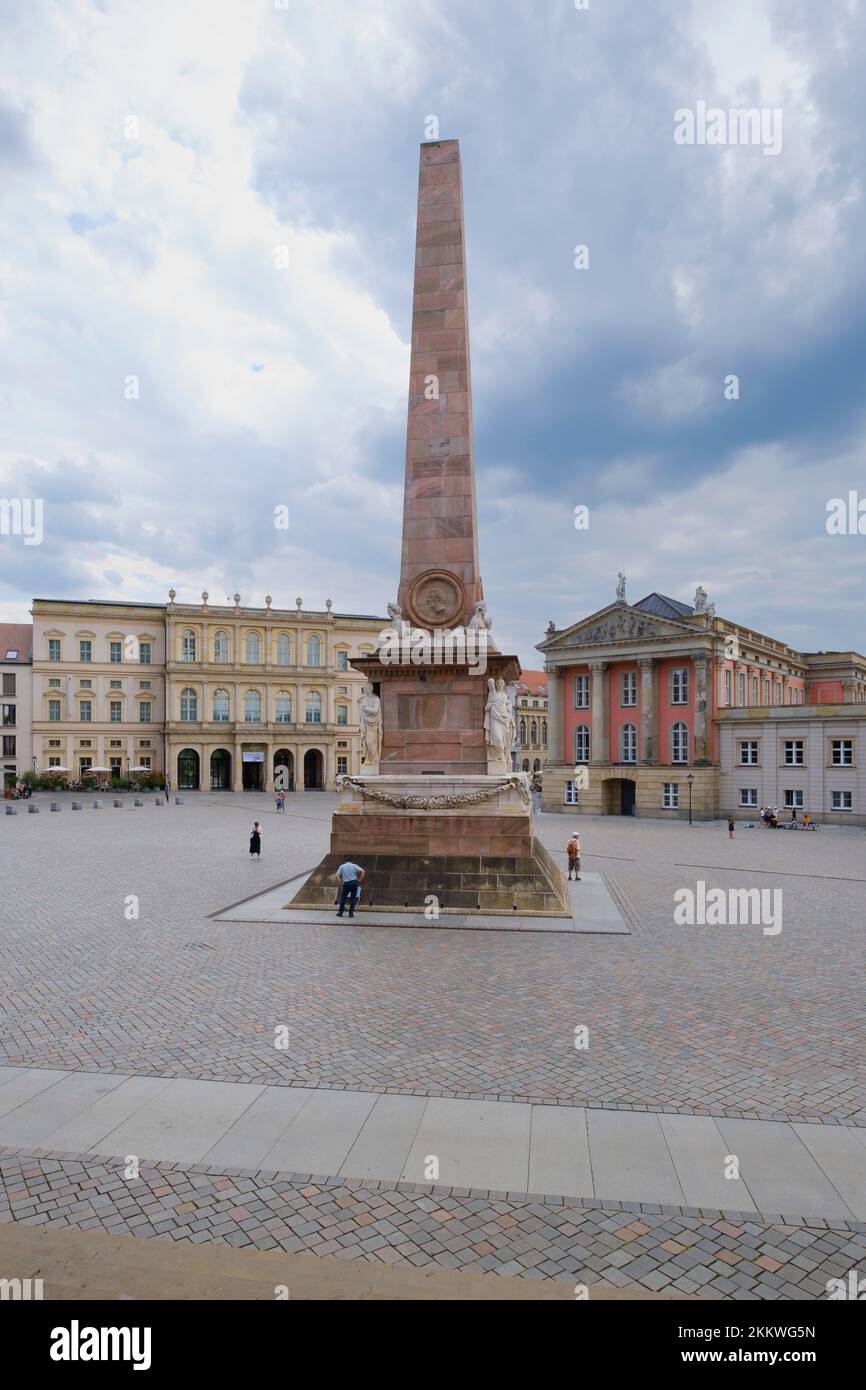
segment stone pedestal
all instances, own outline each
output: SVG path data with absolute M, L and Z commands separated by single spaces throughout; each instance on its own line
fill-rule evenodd
M 319 910 L 335 897 L 334 871 L 349 858 L 366 870 L 360 912 L 415 909 L 421 914 L 435 901 L 437 913 L 497 913 L 546 916 L 569 916 L 570 908 L 561 870 L 533 834 L 528 779 L 524 773 L 500 777 L 481 774 L 438 778 L 420 776 L 342 778 L 341 803 L 332 820 L 330 851 L 293 900 L 292 906 Z

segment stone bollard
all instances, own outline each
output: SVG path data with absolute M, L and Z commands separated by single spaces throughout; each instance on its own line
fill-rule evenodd
M 134 801 L 134 807 L 144 807 L 144 802 L 140 799 L 136 798 Z
M 61 812 L 61 807 L 60 803 L 56 802 L 51 802 L 50 807 L 50 812 Z
M 39 814 L 39 806 L 31 804 L 28 807 L 28 814 Z
M 114 799 L 113 804 L 114 808 L 121 808 L 122 810 L 124 804 L 122 800 L 118 799 Z
M 71 807 L 72 811 L 78 810 L 78 811 L 82 810 L 82 803 L 77 801 L 73 801 Z
M 159 806 L 165 804 L 162 798 L 156 796 L 154 805 Z
M 175 799 L 175 803 L 176 805 L 180 805 L 184 804 L 183 802 L 183 798 L 176 795 Z
M 101 809 L 103 806 L 103 801 L 100 799 L 95 799 L 93 803 L 94 809 Z
M 16 815 L 18 809 L 8 804 L 5 809 L 7 815 Z

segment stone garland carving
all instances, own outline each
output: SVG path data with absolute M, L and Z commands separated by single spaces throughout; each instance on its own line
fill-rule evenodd
M 528 776 L 523 772 L 498 779 L 495 785 L 472 792 L 462 792 L 435 794 L 427 796 L 390 792 L 371 786 L 365 779 L 343 774 L 336 779 L 336 787 L 339 792 L 346 786 L 355 787 L 365 797 L 405 810 L 447 810 L 480 803 L 491 799 L 504 789 L 512 787 L 518 791 L 522 802 L 528 805 L 531 800 Z

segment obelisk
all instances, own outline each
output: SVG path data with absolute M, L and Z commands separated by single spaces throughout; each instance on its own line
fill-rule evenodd
M 483 596 L 479 575 L 461 161 L 457 139 L 422 145 L 420 153 L 405 475 L 403 534 L 398 604 L 407 619 L 421 626 L 451 626 L 469 621 L 476 601 Z
M 424 143 L 420 153 L 401 567 L 392 628 L 382 634 L 376 653 L 351 659 L 368 680 L 361 712 L 363 745 L 368 754 L 359 775 L 339 778 L 340 802 L 332 818 L 330 852 L 295 895 L 294 906 L 316 909 L 333 900 L 335 867 L 349 857 L 367 870 L 361 911 L 392 913 L 407 909 L 422 916 L 434 899 L 442 913 L 562 916 L 571 912 L 563 873 L 534 835 L 528 778 L 512 771 L 507 686 L 521 674 L 517 657 L 502 654 L 483 631 L 482 652 L 458 645 L 418 654 L 413 641 L 457 633 L 475 638 L 479 629 L 465 631 L 484 595 L 479 573 L 461 172 L 458 141 Z M 399 643 L 396 657 L 389 636 L 397 627 L 412 634 L 409 652 Z

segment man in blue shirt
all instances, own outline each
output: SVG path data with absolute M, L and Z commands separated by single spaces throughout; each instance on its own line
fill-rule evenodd
M 351 861 L 346 861 L 339 867 L 334 876 L 341 885 L 337 916 L 342 917 L 344 913 L 344 908 L 347 901 L 349 905 L 349 917 L 353 918 L 354 910 L 360 891 L 360 886 L 365 877 L 365 870 Z

